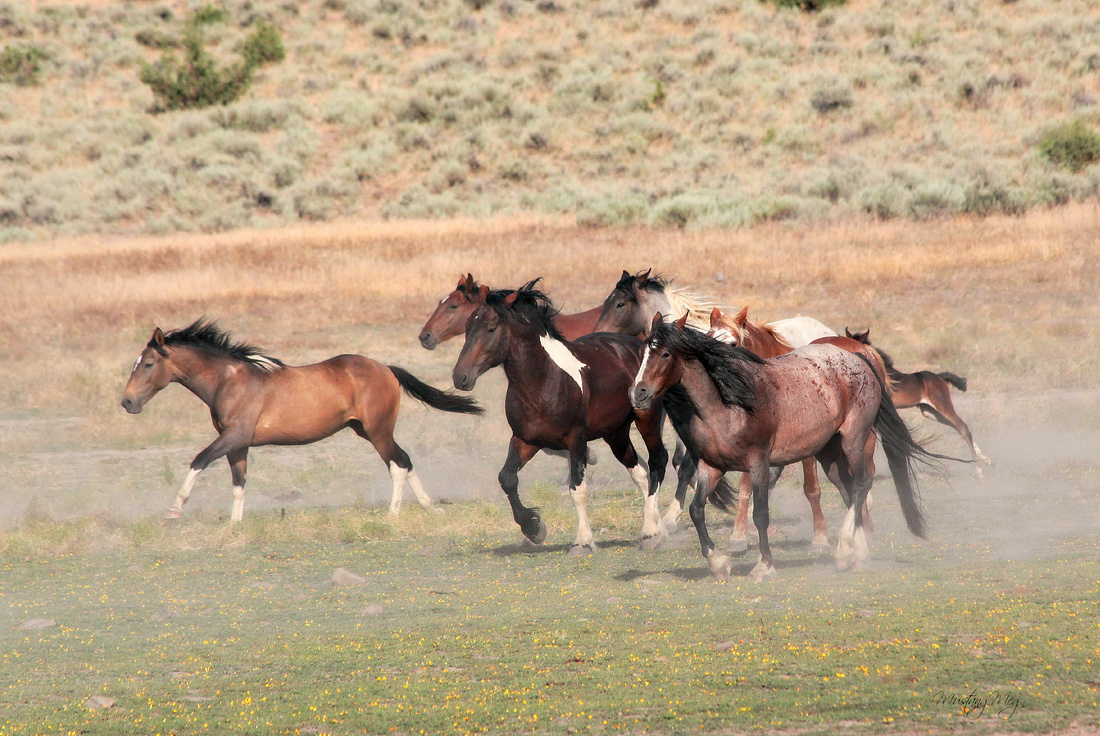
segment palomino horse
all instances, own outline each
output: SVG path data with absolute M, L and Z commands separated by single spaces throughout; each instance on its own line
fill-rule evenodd
M 925 417 L 954 428 L 968 444 L 971 450 L 976 476 L 982 479 L 983 473 L 978 462 L 991 466 L 993 462 L 978 447 L 967 424 L 958 415 L 953 405 L 948 383 L 964 393 L 967 389 L 967 379 L 950 372 L 935 373 L 928 371 L 920 371 L 913 373 L 904 373 L 896 368 L 890 356 L 878 348 L 874 348 L 884 362 L 889 377 L 895 387 L 892 397 L 896 408 L 901 409 L 917 407 Z M 854 334 L 846 329 L 846 336 L 870 346 L 869 330 Z
M 172 381 L 182 384 L 208 405 L 218 438 L 195 457 L 182 487 L 165 518 L 179 518 L 199 473 L 218 457 L 226 456 L 231 469 L 234 499 L 231 521 L 242 521 L 248 448 L 265 445 L 298 445 L 316 442 L 348 427 L 373 444 L 391 474 L 393 485 L 390 513 L 398 514 L 404 484 L 407 480 L 421 506 L 432 506 L 408 455 L 392 438 L 400 401 L 400 390 L 438 410 L 478 415 L 484 412 L 474 400 L 430 387 L 399 367 L 383 365 L 362 355 L 341 355 L 320 363 L 298 367 L 289 366 L 264 354 L 258 347 L 234 341 L 214 323 L 200 319 L 188 327 L 165 334 L 158 327 L 132 369 L 121 404 L 130 414 L 140 413 L 145 403 Z
M 767 359 L 786 354 L 795 349 L 783 340 L 771 324 L 760 326 L 747 321 L 748 306 L 732 318 L 725 317 L 717 307 L 711 313 L 709 335 L 727 344 L 743 347 L 759 357 Z M 811 549 L 824 552 L 828 547 L 826 521 L 820 505 L 820 487 L 814 457 L 803 459 L 804 493 L 810 505 L 813 520 L 814 536 Z M 742 474 L 738 508 L 734 528 L 729 541 L 729 550 L 737 552 L 747 549 L 746 533 L 749 507 L 752 497 L 751 483 L 747 475 Z M 879 355 L 867 346 L 847 337 L 829 336 L 815 339 L 809 344 L 831 344 L 864 357 L 889 389 L 885 365 Z M 868 492 L 866 505 L 863 510 L 865 526 L 868 532 L 873 532 L 873 524 L 869 512 L 872 502 Z M 868 439 L 867 454 L 870 463 L 874 450 L 874 435 Z M 771 486 L 778 480 L 778 473 L 772 473 Z
M 545 540 L 546 530 L 536 509 L 523 507 L 518 494 L 518 473 L 540 449 L 567 450 L 569 454 L 569 486 L 578 516 L 578 530 L 570 554 L 593 553 L 597 547 L 586 513 L 588 493 L 585 475 L 587 441 L 603 438 L 616 458 L 626 467 L 645 500 L 640 546 L 651 550 L 667 536 L 656 506 L 668 456 L 661 439 L 662 404 L 656 403 L 647 411 L 633 409 L 627 393 L 640 364 L 641 340 L 631 336 L 599 332 L 568 343 L 556 327 L 551 300 L 534 288 L 535 280 L 516 291 L 492 291 L 481 285 L 480 303 L 467 322 L 465 343 L 453 371 L 454 387 L 471 391 L 481 373 L 502 365 L 508 382 L 504 411 L 513 433 L 506 460 L 498 479 L 525 539 L 537 545 Z M 649 451 L 649 468 L 638 456 L 629 436 L 631 423 L 636 425 Z
M 812 345 L 768 361 L 685 326 L 686 317 L 669 324 L 656 315 L 647 339 L 644 357 L 629 395 L 635 407 L 645 409 L 678 383 L 686 393 L 691 415 L 683 440 L 697 460 L 697 491 L 689 509 L 710 571 L 718 579 L 727 579 L 731 568 L 727 557 L 718 552 L 705 527 L 705 507 L 708 496 L 723 473 L 735 469 L 750 474 L 754 501 L 753 518 L 760 535 L 760 560 L 750 574 L 757 582 L 776 575 L 768 538 L 769 515 L 768 496 L 769 467 L 780 467 L 810 456 L 816 457 L 838 489 L 846 489 L 848 512 L 839 539 L 836 558 L 839 569 L 862 564 L 869 556 L 862 514 L 863 502 L 873 482 L 874 472 L 865 452 L 869 435 L 875 430 L 881 438 L 907 526 L 915 536 L 924 537 L 924 524 L 909 464 L 915 459 L 928 460 L 933 457 L 914 442 L 873 368 L 861 357 L 830 345 Z
M 620 279 L 604 302 L 595 330 L 600 331 L 620 332 L 644 337 L 655 314 L 671 315 L 686 314 L 690 325 L 704 332 L 708 330 L 710 313 L 715 306 L 713 302 L 659 275 L 651 275 L 652 269 L 633 275 L 624 270 Z M 832 336 L 837 334 L 816 320 L 806 317 L 796 317 L 774 323 L 776 332 L 790 345 L 797 347 L 806 344 L 817 337 Z M 691 483 L 693 462 L 679 465 L 679 479 L 677 493 L 663 519 L 668 527 L 675 527 L 682 510 L 686 486 Z M 674 464 L 680 454 L 678 445 Z M 734 548 L 739 543 L 733 539 Z
M 455 289 L 442 299 L 424 325 L 419 336 L 420 343 L 424 348 L 432 350 L 440 343 L 464 333 L 467 320 L 473 312 L 483 301 L 480 287 L 471 275 L 461 276 Z M 593 332 L 602 307 L 596 307 L 586 311 L 569 315 L 555 314 L 553 318 L 555 326 L 565 339 L 571 341 Z

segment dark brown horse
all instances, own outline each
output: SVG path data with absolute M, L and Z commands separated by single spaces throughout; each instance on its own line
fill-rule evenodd
M 420 343 L 424 348 L 432 350 L 440 343 L 464 333 L 467 320 L 473 312 L 483 301 L 480 287 L 471 275 L 461 276 L 455 289 L 442 299 L 424 325 L 419 336 Z M 554 325 L 565 339 L 571 341 L 593 332 L 602 307 L 597 307 L 586 311 L 569 315 L 556 314 L 553 318 Z
M 219 457 L 226 456 L 231 469 L 234 500 L 231 520 L 242 520 L 248 448 L 265 445 L 297 445 L 313 443 L 348 427 L 373 444 L 387 466 L 394 484 L 390 512 L 397 515 L 406 479 L 422 507 L 432 506 L 406 452 L 394 441 L 393 432 L 399 408 L 401 390 L 431 407 L 450 412 L 481 415 L 482 410 L 473 399 L 434 389 L 400 368 L 382 364 L 361 355 L 341 355 L 317 364 L 296 367 L 288 366 L 254 346 L 234 341 L 213 322 L 200 320 L 183 329 L 164 334 L 158 327 L 135 363 L 125 388 L 122 406 L 131 414 L 139 413 L 149 399 L 172 382 L 180 383 L 208 405 L 218 438 L 195 457 L 178 496 L 165 518 L 178 519 L 199 473 Z
M 925 417 L 954 428 L 963 438 L 970 448 L 977 478 L 984 477 L 979 462 L 992 466 L 992 461 L 978 447 L 968 426 L 956 412 L 950 394 L 949 384 L 964 393 L 967 389 L 967 379 L 950 372 L 919 371 L 912 373 L 905 373 L 896 368 L 890 356 L 880 349 L 874 348 L 886 365 L 887 374 L 894 384 L 893 401 L 896 408 L 901 409 L 917 407 Z M 868 330 L 854 334 L 846 329 L 847 336 L 871 347 Z
M 725 580 L 731 569 L 727 558 L 717 550 L 705 527 L 705 507 L 708 495 L 726 471 L 737 470 L 750 474 L 754 503 L 753 518 L 760 535 L 760 560 L 750 576 L 759 581 L 775 575 L 768 537 L 769 514 L 768 497 L 769 467 L 779 467 L 814 456 L 844 496 L 849 510 L 840 534 L 836 559 L 840 569 L 864 562 L 870 556 L 863 527 L 862 506 L 875 475 L 865 451 L 872 430 L 879 434 L 892 473 L 905 520 L 912 534 L 924 537 L 924 524 L 910 469 L 911 460 L 933 457 L 913 441 L 874 369 L 862 357 L 830 345 L 811 345 L 767 361 L 686 326 L 686 315 L 672 325 L 662 321 L 659 314 L 654 317 L 641 366 L 630 392 L 634 407 L 645 409 L 676 385 L 683 387 L 690 417 L 681 436 L 697 463 L 697 491 L 689 510 L 699 536 L 702 552 L 714 577 Z
M 787 343 L 771 325 L 758 325 L 747 320 L 748 306 L 732 318 L 724 315 L 716 307 L 711 314 L 709 335 L 728 344 L 743 347 L 759 357 L 767 359 L 786 354 L 795 349 Z M 811 457 L 803 460 L 804 494 L 810 504 L 814 531 L 812 550 L 823 551 L 828 548 L 826 521 L 820 505 L 820 488 L 815 459 Z M 729 541 L 730 552 L 747 550 L 747 524 L 752 495 L 751 484 L 747 476 L 742 475 L 739 493 L 739 503 L 734 528 Z M 813 340 L 810 344 L 831 344 L 862 356 L 870 363 L 887 386 L 886 368 L 880 356 L 868 346 L 847 337 L 829 336 Z M 869 492 L 864 512 L 864 525 L 869 533 L 874 531 L 870 515 L 871 497 Z M 873 434 L 868 441 L 868 462 L 872 462 L 875 444 Z
M 455 387 L 471 391 L 481 373 L 501 365 L 508 380 L 504 411 L 513 433 L 509 444 L 508 455 L 498 479 L 525 539 L 541 545 L 547 532 L 536 509 L 524 507 L 518 495 L 518 473 L 542 448 L 569 452 L 569 487 L 578 515 L 578 530 L 570 553 L 592 553 L 597 547 L 587 516 L 586 451 L 588 441 L 603 438 L 616 458 L 626 467 L 645 499 L 641 537 L 642 548 L 655 548 L 667 534 L 658 514 L 657 495 L 668 458 L 661 439 L 662 405 L 658 401 L 646 410 L 634 410 L 627 394 L 639 366 L 642 343 L 637 337 L 599 332 L 568 342 L 557 328 L 551 301 L 530 283 L 516 291 L 492 291 L 481 285 L 478 305 L 467 322 L 465 343 L 452 373 Z M 629 436 L 631 423 L 637 427 L 649 452 L 649 468 L 638 456 Z

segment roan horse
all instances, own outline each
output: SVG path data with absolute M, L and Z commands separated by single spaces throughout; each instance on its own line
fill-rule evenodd
M 712 301 L 659 275 L 651 275 L 652 269 L 633 275 L 625 270 L 604 302 L 595 330 L 617 332 L 645 337 L 655 314 L 676 315 L 686 314 L 689 325 L 705 332 L 709 326 L 709 317 L 715 305 Z M 816 320 L 806 317 L 797 317 L 772 323 L 768 326 L 788 344 L 795 347 L 804 345 L 819 337 L 834 336 L 835 332 Z M 679 480 L 676 495 L 663 519 L 668 527 L 675 527 L 682 510 L 687 487 L 693 482 L 693 462 L 679 463 L 679 444 L 674 462 L 679 468 Z M 742 535 L 742 539 L 731 538 L 733 551 L 742 551 L 748 547 Z M 723 479 L 721 486 L 723 491 L 728 484 Z
M 219 457 L 226 456 L 231 469 L 234 499 L 231 521 L 242 521 L 248 449 L 264 445 L 297 445 L 313 443 L 348 427 L 372 444 L 387 465 L 394 485 L 389 512 L 398 514 L 404 482 L 408 482 L 422 507 L 432 506 L 408 455 L 392 438 L 400 401 L 400 390 L 434 408 L 450 412 L 480 415 L 483 411 L 474 400 L 430 387 L 400 368 L 384 365 L 362 355 L 341 355 L 317 364 L 290 367 L 254 346 L 234 341 L 214 323 L 200 319 L 186 328 L 164 334 L 158 327 L 132 369 L 121 404 L 130 414 L 138 414 L 149 399 L 172 382 L 180 383 L 208 405 L 218 438 L 195 457 L 178 496 L 165 518 L 179 518 L 199 473 Z
M 442 299 L 428 319 L 420 332 L 419 339 L 422 346 L 427 349 L 432 350 L 440 343 L 464 333 L 467 320 L 473 312 L 483 301 L 481 288 L 470 274 L 460 277 L 455 289 Z M 554 325 L 565 339 L 571 341 L 593 332 L 602 307 L 597 307 L 580 313 L 568 315 L 555 314 L 553 318 Z
M 795 350 L 778 333 L 772 325 L 757 325 L 747 320 L 748 307 L 744 307 L 738 314 L 731 318 L 722 314 L 718 308 L 713 309 L 710 316 L 710 336 L 728 344 L 745 348 L 760 358 L 774 358 Z M 814 532 L 811 550 L 822 551 L 828 548 L 826 521 L 820 505 L 820 487 L 814 457 L 802 460 L 804 483 L 802 488 L 811 508 Z M 872 348 L 849 337 L 830 336 L 815 339 L 809 344 L 831 344 L 864 357 L 889 389 L 890 385 L 883 360 Z M 729 551 L 742 551 L 748 548 L 746 533 L 749 507 L 752 497 L 751 483 L 746 475 L 742 475 L 736 521 L 729 542 Z M 864 524 L 868 532 L 874 532 L 870 514 L 871 498 L 869 492 L 864 510 Z M 873 434 L 867 441 L 868 462 L 872 462 L 875 444 Z M 778 473 L 772 473 L 771 486 L 778 478 Z
M 536 509 L 523 506 L 518 495 L 518 473 L 540 449 L 566 450 L 569 454 L 569 486 L 578 516 L 578 529 L 570 554 L 593 553 L 597 546 L 587 518 L 586 450 L 588 441 L 603 438 L 616 458 L 626 467 L 645 500 L 640 545 L 650 550 L 667 536 L 657 508 L 657 493 L 665 471 L 668 456 L 661 439 L 662 403 L 657 401 L 644 411 L 632 408 L 628 391 L 639 366 L 642 343 L 637 337 L 599 332 L 568 343 L 557 329 L 551 300 L 534 288 L 535 280 L 516 291 L 491 291 L 484 285 L 480 287 L 479 304 L 467 322 L 465 344 L 452 371 L 455 388 L 471 391 L 481 373 L 501 365 L 508 380 L 505 414 L 513 433 L 505 463 L 497 477 L 525 539 L 536 545 L 543 542 L 547 532 Z M 638 456 L 629 436 L 631 423 L 637 427 L 649 451 L 649 468 Z
M 984 476 L 978 461 L 991 466 L 993 461 L 983 453 L 974 440 L 968 426 L 957 413 L 953 405 L 948 383 L 964 393 L 967 389 L 967 379 L 949 372 L 934 373 L 930 371 L 920 371 L 912 373 L 904 373 L 897 369 L 889 355 L 878 348 L 874 348 L 885 364 L 888 376 L 894 385 L 893 400 L 895 407 L 899 409 L 917 407 L 925 417 L 954 428 L 967 443 L 971 450 L 976 475 L 979 479 Z M 869 330 L 853 334 L 846 329 L 847 336 L 870 347 Z
M 881 380 L 863 358 L 830 345 L 812 345 L 767 361 L 686 326 L 686 316 L 671 325 L 655 315 L 647 340 L 643 360 L 629 395 L 635 407 L 645 409 L 678 383 L 685 390 L 691 415 L 682 437 L 697 460 L 697 491 L 689 509 L 712 575 L 721 580 L 727 578 L 731 568 L 726 556 L 718 552 L 705 527 L 705 506 L 708 496 L 724 472 L 738 470 L 750 474 L 754 501 L 753 518 L 760 535 L 760 560 L 751 573 L 752 580 L 763 580 L 775 575 L 768 535 L 769 516 L 768 495 L 769 467 L 783 466 L 810 456 L 816 457 L 838 489 L 846 489 L 848 511 L 838 544 L 836 559 L 839 569 L 861 564 L 869 557 L 862 515 L 863 502 L 873 482 L 874 470 L 869 465 L 865 447 L 873 430 L 880 436 L 907 525 L 915 536 L 924 537 L 924 523 L 909 466 L 914 459 L 929 460 L 933 456 L 915 443 L 886 393 Z

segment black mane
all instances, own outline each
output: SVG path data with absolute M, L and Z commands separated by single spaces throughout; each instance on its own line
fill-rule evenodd
M 646 341 L 651 352 L 662 347 L 676 354 L 698 361 L 704 368 L 718 390 L 725 406 L 737 406 L 749 412 L 756 410 L 758 401 L 752 380 L 742 368 L 743 364 L 763 364 L 765 361 L 744 348 L 729 345 L 689 327 L 680 328 L 668 322 L 659 322 Z
M 532 326 L 556 340 L 564 341 L 564 338 L 554 323 L 554 318 L 559 311 L 546 294 L 535 288 L 541 279 L 541 276 L 521 286 L 518 290 L 504 289 L 490 291 L 485 304 L 493 309 L 506 323 Z M 514 293 L 516 297 L 512 304 L 506 304 L 505 299 Z
M 636 300 L 636 295 L 639 289 L 655 292 L 663 292 L 665 288 L 671 281 L 660 275 L 647 276 L 645 281 L 639 284 L 643 276 L 646 276 L 648 272 L 640 272 L 633 275 L 626 274 L 620 278 L 615 287 L 614 291 L 620 291 L 629 298 Z
M 286 367 L 283 362 L 264 353 L 261 348 L 241 341 L 233 341 L 229 334 L 220 328 L 215 321 L 200 318 L 187 327 L 169 332 L 164 335 L 164 346 L 185 346 L 263 366 Z M 150 340 L 148 347 L 157 348 L 155 340 Z

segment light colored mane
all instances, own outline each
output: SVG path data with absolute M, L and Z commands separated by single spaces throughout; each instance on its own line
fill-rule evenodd
M 705 332 L 709 330 L 710 314 L 713 308 L 719 305 L 709 298 L 702 296 L 683 287 L 669 283 L 664 286 L 664 292 L 671 306 L 671 314 L 665 317 L 674 320 L 688 313 L 688 325 Z

